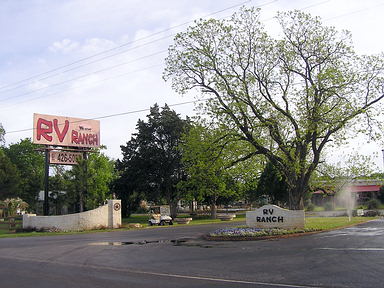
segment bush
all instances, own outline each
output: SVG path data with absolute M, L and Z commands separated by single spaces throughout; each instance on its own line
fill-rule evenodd
M 380 201 L 376 199 L 372 199 L 368 201 L 367 204 L 367 209 L 371 210 L 374 209 L 378 209 L 380 205 Z
M 333 206 L 331 202 L 326 202 L 328 203 L 325 203 L 324 207 L 325 211 L 333 211 L 333 209 L 334 211 Z
M 312 203 L 309 203 L 306 208 L 306 211 L 314 211 L 315 207 L 316 206 Z

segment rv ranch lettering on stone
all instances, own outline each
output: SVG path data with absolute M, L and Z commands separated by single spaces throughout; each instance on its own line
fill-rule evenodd
M 262 228 L 278 228 L 287 229 L 304 228 L 304 211 L 300 210 L 297 211 L 293 210 L 289 210 L 281 208 L 275 205 L 266 205 L 253 211 L 246 212 L 246 220 L 247 226 L 251 227 Z

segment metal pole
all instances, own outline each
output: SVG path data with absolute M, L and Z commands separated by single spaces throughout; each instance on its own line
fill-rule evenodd
M 49 214 L 49 203 L 48 199 L 49 181 L 49 162 L 50 164 L 49 157 L 49 149 L 47 148 L 45 148 L 45 167 L 44 190 L 44 195 L 43 214 L 44 216 L 48 216 Z
M 84 174 L 85 178 L 84 189 L 83 201 L 84 200 L 87 198 L 88 190 L 88 163 L 87 152 L 83 152 L 83 157 L 85 161 L 85 165 L 84 169 L 85 169 Z

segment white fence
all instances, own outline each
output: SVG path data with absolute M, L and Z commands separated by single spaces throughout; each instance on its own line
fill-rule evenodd
M 50 229 L 64 231 L 77 231 L 108 228 L 120 228 L 122 223 L 121 218 L 121 200 L 108 200 L 107 204 L 93 210 L 80 213 L 56 216 L 36 216 L 36 214 L 23 214 L 23 229 L 34 229 L 38 230 L 43 229 Z

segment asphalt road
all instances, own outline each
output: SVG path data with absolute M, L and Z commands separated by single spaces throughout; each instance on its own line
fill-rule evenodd
M 226 242 L 205 241 L 199 238 L 202 234 L 230 224 L 194 226 L 176 226 L 156 229 L 75 235 L 0 239 L 0 287 L 8 288 L 41 287 L 112 287 L 235 287 L 384 287 L 384 220 L 376 220 L 362 225 L 335 231 L 285 239 L 274 240 Z

